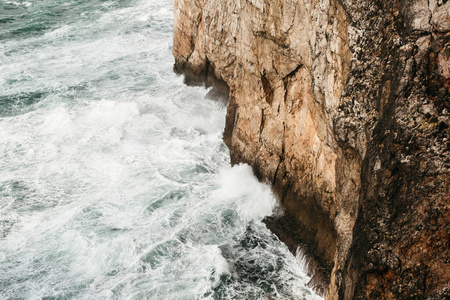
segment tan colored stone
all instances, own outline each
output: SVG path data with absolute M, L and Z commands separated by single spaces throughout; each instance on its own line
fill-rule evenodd
M 343 198 L 354 196 L 339 190 L 341 178 L 337 176 L 336 168 L 343 155 L 334 139 L 332 119 L 336 111 L 349 69 L 351 55 L 348 47 L 347 16 L 338 1 L 305 3 L 301 0 L 257 1 L 236 0 L 228 1 L 210 0 L 202 7 L 201 3 L 193 0 L 175 1 L 174 55 L 177 62 L 185 62 L 192 69 L 201 69 L 209 61 L 229 86 L 234 105 L 230 105 L 227 122 L 232 129 L 225 138 L 230 148 L 233 162 L 246 162 L 260 170 L 260 176 L 269 180 L 276 185 L 282 176 L 290 188 L 290 192 L 303 191 L 298 196 L 313 202 L 310 207 L 316 207 L 333 222 L 342 209 Z M 296 203 L 286 200 L 285 206 L 298 214 L 299 221 L 304 220 L 313 232 L 318 232 L 320 225 L 305 219 L 296 207 Z M 354 182 L 358 182 L 359 173 L 349 171 L 344 176 L 354 176 Z M 351 239 L 351 229 L 339 230 L 347 239 Z M 331 264 L 335 258 L 333 251 L 327 255 Z M 327 243 L 318 241 L 319 247 L 328 248 Z M 348 252 L 348 244 L 343 248 L 339 245 L 339 251 Z M 352 222 L 339 223 L 339 228 L 347 226 Z M 318 251 L 326 254 L 331 248 Z M 284 174 L 276 173 L 283 169 Z
M 448 290 L 448 259 L 442 249 L 448 249 L 448 214 L 448 173 L 448 92 L 449 65 L 448 24 L 449 2 L 430 0 L 399 1 L 325 0 L 174 0 L 175 27 L 173 48 L 177 71 L 216 86 L 222 82 L 229 97 L 224 141 L 230 149 L 232 163 L 249 163 L 260 179 L 271 182 L 286 213 L 286 218 L 277 220 L 270 229 L 286 237 L 288 247 L 294 251 L 300 241 L 309 243 L 330 276 L 326 299 L 385 299 L 422 296 L 437 299 Z
M 447 3 L 443 5 L 436 8 L 433 12 L 431 22 L 435 30 L 439 31 L 440 32 L 446 32 L 450 31 L 450 2 L 447 2 Z

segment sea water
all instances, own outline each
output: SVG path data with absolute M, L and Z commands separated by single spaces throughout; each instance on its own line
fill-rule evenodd
M 206 88 L 184 86 L 182 77 L 173 74 L 172 41 L 173 14 L 171 0 L 51 0 L 5 1 L 0 2 L 0 299 L 319 299 L 307 286 L 308 280 L 298 260 L 260 221 L 272 212 L 277 203 L 269 186 L 258 182 L 247 165 L 230 167 L 229 151 L 222 141 L 226 110 L 223 104 L 205 99 Z

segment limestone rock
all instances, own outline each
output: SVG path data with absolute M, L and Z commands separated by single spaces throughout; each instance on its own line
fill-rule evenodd
M 306 244 L 310 254 L 316 258 L 325 275 L 320 281 L 326 285 L 327 299 L 439 299 L 448 293 L 450 277 L 449 244 L 450 203 L 449 80 L 450 37 L 448 22 L 449 1 L 419 0 L 364 1 L 360 0 L 174 0 L 175 25 L 174 43 L 175 71 L 185 74 L 187 83 L 212 85 L 216 90 L 229 95 L 224 141 L 230 149 L 232 163 L 249 163 L 260 179 L 271 182 L 285 212 L 284 216 L 268 218 L 266 223 L 294 252 L 299 244 Z
M 443 5 L 438 7 L 433 11 L 433 15 L 431 21 L 432 24 L 436 31 L 441 32 L 449 32 L 450 30 L 450 2 L 447 2 L 447 3 Z

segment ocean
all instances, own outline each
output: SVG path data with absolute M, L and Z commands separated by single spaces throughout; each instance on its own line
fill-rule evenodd
M 257 181 L 248 165 L 230 166 L 229 152 L 222 140 L 226 110 L 223 103 L 203 99 L 208 90 L 202 87 L 189 87 L 183 84 L 183 78 L 173 73 L 172 41 L 173 13 L 171 0 L 50 0 L 6 1 L 0 0 L 0 299 L 321 299 L 306 286 L 309 280 L 304 271 L 304 260 L 291 254 L 283 243 L 260 221 L 275 211 L 277 203 L 269 185 Z

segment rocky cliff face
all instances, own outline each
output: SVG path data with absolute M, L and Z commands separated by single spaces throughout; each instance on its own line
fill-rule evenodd
M 250 164 L 259 178 L 271 182 L 284 210 L 284 215 L 270 218 L 267 223 L 294 251 L 298 245 L 303 245 L 317 258 L 327 277 L 327 299 L 375 299 L 424 298 L 439 299 L 449 295 L 450 267 L 449 243 L 450 229 L 450 145 L 449 139 L 450 49 L 450 2 L 438 0 L 391 1 L 329 0 L 174 0 L 175 23 L 174 40 L 175 71 L 185 74 L 187 83 L 204 83 L 229 96 L 224 140 L 230 149 L 233 164 L 244 162 Z

